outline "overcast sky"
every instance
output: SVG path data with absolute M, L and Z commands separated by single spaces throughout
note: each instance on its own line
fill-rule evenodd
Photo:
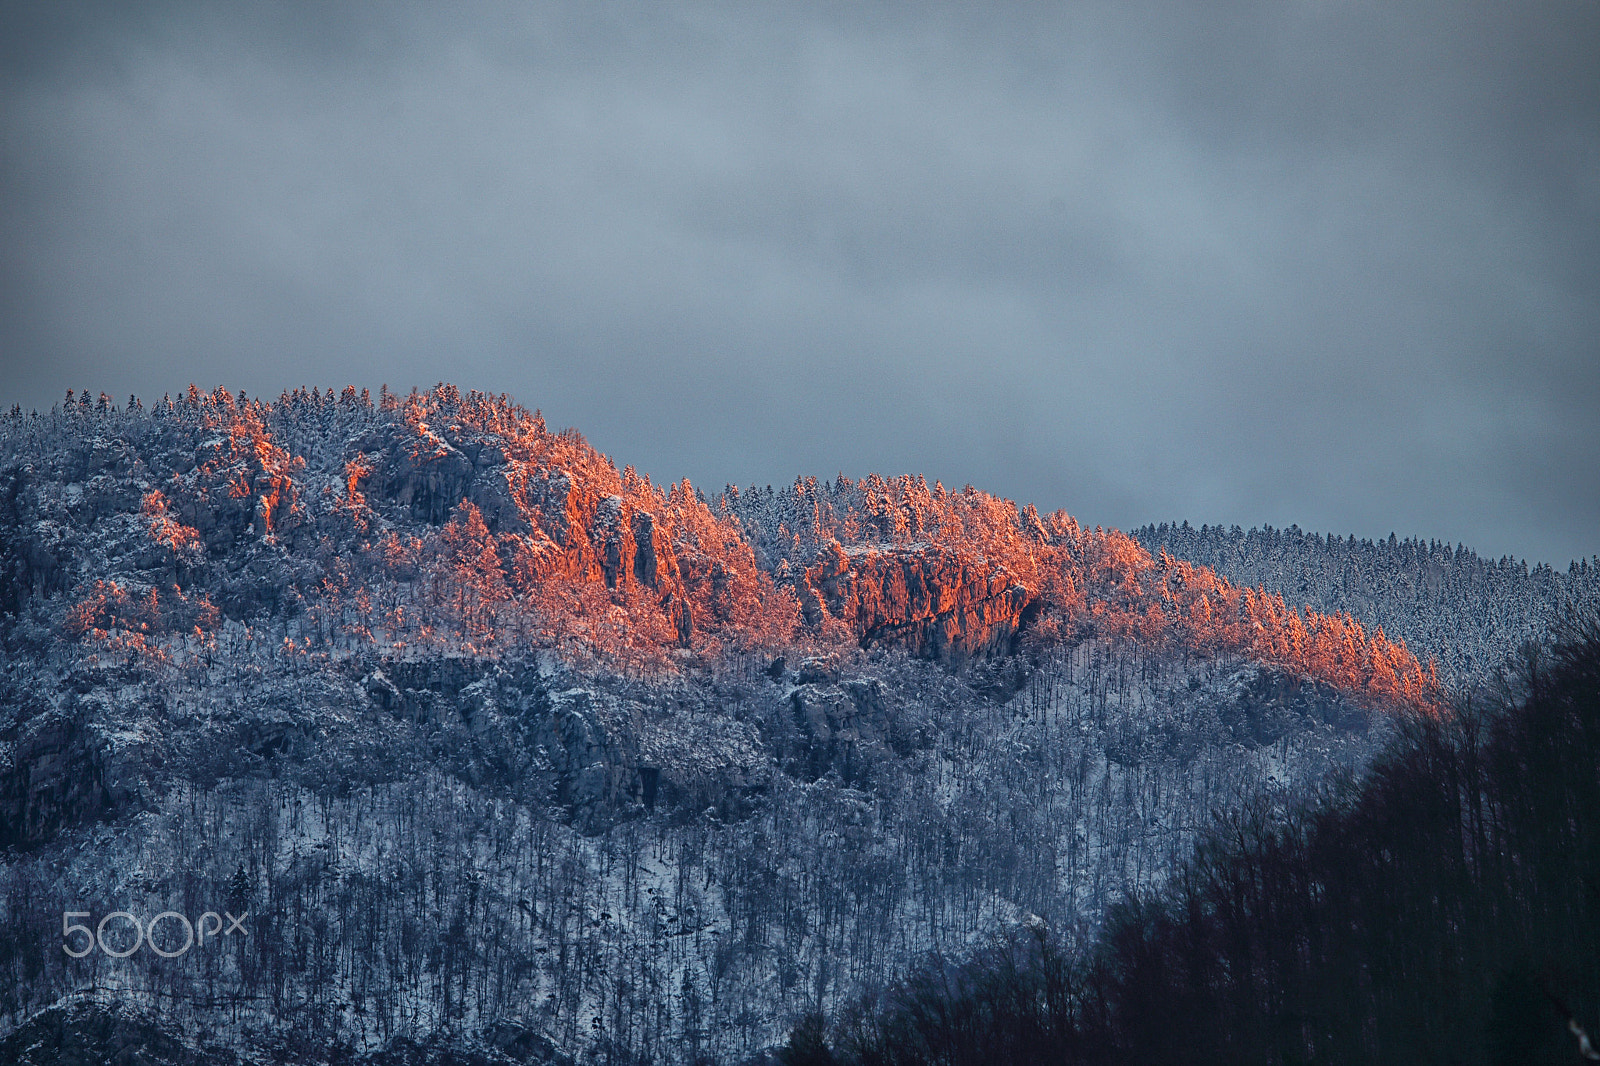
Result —
M 1558 565 L 1600 552 L 1600 0 L 1534 4 L 1315 0 L 954 5 L 598 4 L 83 4 L 57 1 L 0 12 L 0 400 L 45 408 L 70 388 L 154 397 L 195 383 L 273 395 L 296 384 L 406 388 L 442 380 L 510 395 L 661 481 L 785 483 L 798 474 L 924 473 L 1123 528 L 1162 518 L 1442 539 Z

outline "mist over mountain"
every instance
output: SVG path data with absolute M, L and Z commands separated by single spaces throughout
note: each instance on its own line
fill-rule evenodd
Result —
M 1557 615 L 1600 603 L 1596 566 L 1531 570 L 1444 547 L 1154 526 L 1132 536 L 912 476 L 799 480 L 779 490 L 659 485 L 509 400 L 442 385 L 425 393 L 297 390 L 269 403 L 220 390 L 147 403 L 76 394 L 47 414 L 0 416 L 1 880 L 11 919 L 0 936 L 0 1046 L 18 1062 L 62 1062 L 72 1047 L 144 1046 L 148 1061 L 541 1062 L 741 1061 L 767 1055 L 805 1015 L 833 1011 L 908 974 L 930 950 L 956 958 L 1031 922 L 1087 945 L 1110 907 L 1160 886 L 1221 812 L 1251 801 L 1281 810 L 1333 777 L 1360 775 L 1402 722 L 1447 718 L 1453 695 L 1492 682 L 1519 647 L 1537 648 Z M 177 949 L 203 915 L 246 912 L 250 930 Z

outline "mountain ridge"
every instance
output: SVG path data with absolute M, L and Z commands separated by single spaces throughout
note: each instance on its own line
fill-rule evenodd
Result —
M 642 668 L 667 666 L 672 648 L 777 647 L 797 637 L 815 642 L 893 640 L 945 661 L 1015 649 L 1018 643 L 1111 636 L 1203 654 L 1239 654 L 1334 684 L 1368 699 L 1422 705 L 1438 702 L 1438 682 L 1407 648 L 1347 614 L 1312 611 L 1158 552 L 1115 530 L 1085 529 L 1063 512 L 1045 515 L 970 487 L 956 493 L 918 478 L 800 479 L 776 495 L 728 489 L 710 500 L 684 480 L 663 489 L 592 449 L 575 430 L 557 434 L 508 399 L 441 386 L 405 397 L 298 390 L 268 404 L 216 390 L 154 405 L 70 402 L 42 417 L 14 413 L 0 425 L 0 445 L 59 451 L 48 473 L 14 459 L 4 472 L 3 603 L 48 599 L 73 570 L 74 528 L 115 525 L 111 573 L 78 579 L 60 624 L 74 637 L 135 654 L 193 654 L 221 615 L 279 617 L 290 650 L 357 641 L 454 640 L 475 654 L 510 640 L 532 641 L 569 655 L 609 655 Z M 254 567 L 255 586 L 233 579 L 241 555 Z M 393 602 L 387 614 L 370 609 L 374 596 Z M 426 622 L 414 606 L 418 596 L 430 597 Z M 54 479 L 62 500 L 37 492 Z

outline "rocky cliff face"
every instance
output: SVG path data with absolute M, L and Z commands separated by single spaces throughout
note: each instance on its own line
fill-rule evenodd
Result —
M 114 801 L 106 786 L 104 761 L 83 721 L 52 713 L 29 721 L 11 751 L 12 762 L 0 783 L 0 848 L 31 847 L 55 837 L 63 829 L 114 811 Z
M 463 502 L 474 504 L 490 533 L 524 538 L 541 579 L 602 583 L 612 591 L 632 584 L 660 595 L 667 604 L 681 642 L 688 641 L 694 623 L 667 521 L 634 495 L 617 493 L 602 479 L 540 460 L 490 434 L 455 433 L 456 444 L 424 422 L 388 426 L 365 435 L 352 448 L 361 458 L 351 484 L 376 511 L 437 526 L 449 521 Z
M 820 552 L 817 562 L 803 571 L 800 596 L 808 622 L 820 619 L 822 610 L 846 623 L 862 645 L 887 644 L 903 646 L 917 656 L 958 664 L 975 656 L 1007 653 L 1014 649 L 1015 639 L 1041 607 L 1036 593 L 1000 566 L 969 553 L 928 545 L 845 548 L 832 540 Z
M 76 826 L 147 807 L 159 797 L 174 768 L 171 747 L 150 721 L 163 715 L 160 699 L 139 684 L 138 672 L 123 669 L 77 670 L 46 682 L 36 673 L 11 670 L 1 698 L 8 714 L 0 713 L 0 848 L 31 849 Z

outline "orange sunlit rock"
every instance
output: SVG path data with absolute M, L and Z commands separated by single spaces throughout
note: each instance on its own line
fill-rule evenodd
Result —
M 214 630 L 219 606 L 187 597 L 183 585 L 203 568 L 243 549 L 296 561 L 294 654 L 334 653 L 349 645 L 451 647 L 479 656 L 537 647 L 642 671 L 669 669 L 677 656 L 779 650 L 800 642 L 821 650 L 842 641 L 895 645 L 948 662 L 1093 639 L 1127 643 L 1150 655 L 1244 658 L 1332 684 L 1364 700 L 1429 705 L 1438 698 L 1437 678 L 1403 644 L 1348 617 L 1288 606 L 1280 596 L 1233 585 L 1206 568 L 1148 550 L 1119 530 L 1083 527 L 1063 511 L 1046 515 L 971 487 L 956 492 L 918 477 L 802 480 L 780 493 L 706 497 L 686 480 L 664 487 L 599 453 L 575 430 L 551 432 L 542 418 L 505 398 L 443 386 L 405 396 L 297 389 L 272 402 L 195 389 L 152 413 L 190 435 L 191 458 L 141 500 L 143 520 L 175 593 L 167 599 L 105 583 L 83 591 L 66 624 L 79 639 L 178 639 Z M 322 425 L 344 449 L 341 465 L 315 473 L 275 425 L 294 435 Z

